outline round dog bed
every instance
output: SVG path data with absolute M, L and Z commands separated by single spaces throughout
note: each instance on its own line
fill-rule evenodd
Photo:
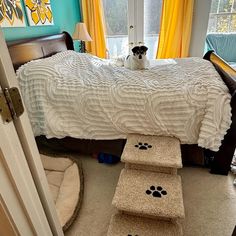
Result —
M 78 213 L 82 197 L 82 171 L 78 162 L 69 158 L 65 157 L 55 157 L 43 155 L 41 153 L 41 158 L 48 182 L 56 208 L 58 214 L 59 220 L 64 231 L 66 231 L 68 228 L 74 221 Z

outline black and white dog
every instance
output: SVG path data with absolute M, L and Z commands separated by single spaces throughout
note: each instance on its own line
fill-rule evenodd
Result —
M 148 49 L 146 46 L 135 46 L 132 50 L 132 54 L 125 57 L 118 58 L 116 64 L 119 66 L 123 66 L 126 68 L 133 70 L 138 70 L 147 69 L 149 66 L 149 62 L 146 56 L 146 53 Z
M 146 56 L 146 53 L 148 49 L 146 46 L 135 46 L 132 50 L 133 54 L 127 56 L 124 62 L 124 67 L 132 70 L 136 70 L 147 69 L 148 65 L 149 67 L 149 62 Z

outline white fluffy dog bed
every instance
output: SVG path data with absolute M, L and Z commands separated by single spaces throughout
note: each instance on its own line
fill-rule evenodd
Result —
M 82 185 L 83 187 L 81 176 L 82 178 L 82 171 L 79 167 L 78 163 L 70 158 L 64 157 L 54 157 L 43 155 L 41 153 L 41 158 L 46 175 L 52 195 L 56 208 L 61 225 L 64 231 L 68 229 L 68 227 L 72 224 L 76 217 L 79 209 L 82 197 Z

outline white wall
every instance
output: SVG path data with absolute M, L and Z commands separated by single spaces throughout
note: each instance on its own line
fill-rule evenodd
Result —
M 190 44 L 190 56 L 202 57 L 204 52 L 205 40 L 207 31 L 209 15 L 211 4 L 211 0 L 195 0 L 194 7 L 193 19 L 192 30 L 192 34 Z

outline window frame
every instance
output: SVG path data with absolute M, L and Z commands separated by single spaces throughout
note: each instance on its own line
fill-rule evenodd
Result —
M 210 20 L 212 16 L 215 17 L 216 17 L 214 28 L 213 32 L 212 29 L 210 32 L 209 28 L 209 24 L 208 27 L 208 33 L 216 33 L 214 32 L 220 33 L 217 28 L 218 24 L 217 25 L 218 21 L 218 16 L 229 16 L 230 18 L 231 19 L 227 20 L 228 25 L 227 29 L 228 27 L 227 31 L 223 31 L 222 33 L 227 33 L 236 32 L 231 30 L 232 28 L 231 21 L 232 23 L 232 16 L 236 16 L 236 8 L 235 10 L 234 8 L 235 3 L 236 5 L 236 0 L 233 0 L 232 5 L 230 11 L 231 12 L 220 12 L 220 5 L 222 1 L 223 0 L 219 0 L 218 2 L 217 11 L 212 13 L 213 12 L 210 12 L 209 17 Z M 234 13 L 234 9 L 235 11 Z

